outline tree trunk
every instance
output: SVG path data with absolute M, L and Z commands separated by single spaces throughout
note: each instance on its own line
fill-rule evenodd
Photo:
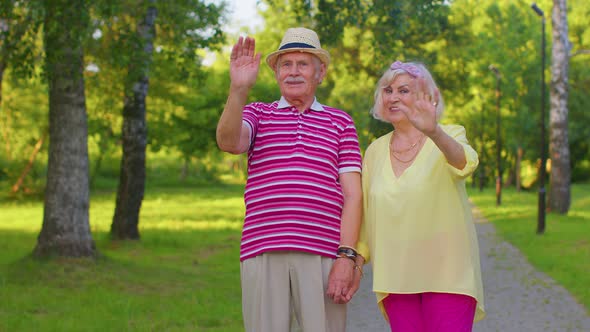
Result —
M 190 164 L 190 160 L 188 157 L 184 157 L 186 158 L 183 158 L 183 165 L 181 170 L 180 179 L 183 183 L 185 181 L 189 174 Z
M 6 40 L 6 34 L 9 30 L 9 26 L 6 19 L 0 17 L 0 108 L 2 104 L 2 87 L 3 77 L 6 67 L 7 61 L 7 57 L 9 53 L 10 49 L 6 45 L 7 41 Z
M 3 111 L 2 103 L 3 93 L 3 79 L 4 75 L 7 65 L 7 57 L 9 50 L 6 46 L 6 39 L 4 35 L 0 33 L 0 111 Z M 5 142 L 5 148 L 7 160 L 11 160 L 11 150 L 8 129 L 9 116 L 7 116 L 6 120 L 2 121 L 3 125 L 1 129 L 3 138 Z M 0 32 L 4 32 L 8 31 L 8 25 L 5 20 L 0 18 Z M 3 117 L 1 115 L 0 119 Z
M 524 153 L 522 147 L 519 146 L 517 149 L 516 160 L 515 172 L 516 182 L 516 192 L 520 192 L 522 187 L 521 180 L 521 164 L 522 158 Z
M 5 112 L 5 114 L 0 114 L 0 123 L 2 123 L 2 128 L 0 128 L 2 131 L 2 136 L 5 143 L 4 146 L 6 157 L 7 160 L 11 160 L 12 155 L 11 150 L 9 130 L 10 114 L 9 112 Z M 4 61 L 0 60 L 0 111 L 4 112 L 5 111 L 2 105 L 2 100 L 3 94 L 2 96 L 3 77 L 5 70 L 6 66 Z
M 152 58 L 153 48 L 153 42 L 155 35 L 155 21 L 157 13 L 155 6 L 155 0 L 149 0 L 149 4 L 145 18 L 137 27 L 137 42 L 134 46 L 133 55 L 128 69 L 129 83 L 126 88 L 123 112 L 123 126 L 122 130 L 123 150 L 115 212 L 111 228 L 111 236 L 115 239 L 140 239 L 138 227 L 140 210 L 144 194 L 146 173 L 145 168 L 145 156 L 147 141 L 146 102 L 149 83 L 149 70 Z
M 4 59 L 0 59 L 0 107 L 2 104 L 2 94 L 3 78 L 6 66 L 6 63 L 2 60 Z M 1 38 L 0 41 L 2 41 Z
M 568 109 L 567 105 L 568 95 L 568 76 L 570 43 L 568 39 L 567 7 L 565 0 L 554 0 L 552 18 L 553 32 L 550 101 L 550 145 L 549 149 L 552 166 L 550 176 L 549 209 L 564 215 L 568 212 L 570 205 L 570 187 L 571 177 L 570 154 L 568 136 Z
M 45 6 L 46 16 L 44 24 L 45 49 L 49 91 L 49 146 L 47 179 L 43 223 L 34 252 L 35 256 L 45 256 L 54 255 L 70 257 L 90 257 L 96 254 L 95 245 L 91 235 L 89 220 L 89 166 L 87 142 L 87 120 L 84 89 L 83 68 L 82 34 L 87 31 L 88 12 L 84 0 L 55 0 Z

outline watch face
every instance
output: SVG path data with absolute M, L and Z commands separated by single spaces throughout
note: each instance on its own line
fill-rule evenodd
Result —
M 355 258 L 357 255 L 357 254 L 353 249 L 347 248 L 339 248 L 338 250 L 338 254 L 340 255 L 344 255 L 347 257 L 351 258 Z

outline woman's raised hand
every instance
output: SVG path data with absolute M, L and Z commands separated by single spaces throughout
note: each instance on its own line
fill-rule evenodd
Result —
M 230 59 L 230 75 L 232 87 L 239 88 L 250 88 L 255 84 L 259 69 L 261 56 L 261 53 L 255 54 L 255 39 L 250 37 L 239 37 L 238 41 L 232 48 Z
M 439 91 L 435 89 L 434 95 L 430 95 L 427 90 L 427 84 L 425 78 L 421 77 L 413 79 L 412 92 L 414 96 L 414 102 L 407 112 L 406 110 L 406 115 L 412 124 L 419 130 L 428 136 L 429 136 L 435 132 L 437 126 L 436 109 L 439 99 Z

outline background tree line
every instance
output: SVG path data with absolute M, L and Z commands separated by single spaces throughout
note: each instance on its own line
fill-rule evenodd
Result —
M 227 19 L 226 4 L 195 0 L 166 1 L 0 0 L 0 126 L 2 141 L 0 160 L 0 183 L 17 198 L 36 193 L 45 198 L 45 214 L 36 254 L 95 255 L 87 213 L 91 185 L 98 178 L 111 178 L 118 193 L 111 231 L 114 239 L 139 238 L 138 222 L 146 178 L 155 177 L 158 170 L 150 167 L 150 157 L 157 155 L 172 160 L 181 180 L 194 176 L 218 181 L 224 173 L 244 170 L 244 158 L 220 155 L 214 142 L 216 122 L 224 104 L 228 86 L 228 47 L 238 38 L 221 33 Z M 497 166 L 494 161 L 497 138 L 495 125 L 496 77 L 489 69 L 491 64 L 498 68 L 502 78 L 500 111 L 502 144 L 501 157 L 504 184 L 534 189 L 539 163 L 539 117 L 541 105 L 540 21 L 527 2 L 482 0 L 428 1 L 336 0 L 260 0 L 265 25 L 252 33 L 263 56 L 275 50 L 286 28 L 301 25 L 315 28 L 332 57 L 328 77 L 319 88 L 319 101 L 348 111 L 356 121 L 362 148 L 391 128 L 369 117 L 376 80 L 392 61 L 422 61 L 430 67 L 443 92 L 447 107 L 444 121 L 463 123 L 482 161 L 479 171 L 484 184 L 493 183 Z M 583 0 L 567 1 L 568 88 L 567 99 L 569 164 L 572 181 L 587 181 L 590 176 L 590 115 L 585 111 L 590 105 L 590 64 L 588 52 L 590 48 L 590 3 Z M 271 70 L 263 65 L 250 100 L 274 101 L 279 95 Z M 552 9 L 566 1 L 538 1 L 545 12 L 548 32 L 552 31 Z M 548 33 L 546 75 L 549 88 L 552 40 Z M 216 54 L 216 61 L 204 65 L 204 59 Z

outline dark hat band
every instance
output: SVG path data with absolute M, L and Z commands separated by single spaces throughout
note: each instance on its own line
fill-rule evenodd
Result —
M 313 46 L 308 44 L 302 43 L 289 43 L 280 47 L 279 50 L 283 50 L 293 48 L 306 48 L 317 49 Z

